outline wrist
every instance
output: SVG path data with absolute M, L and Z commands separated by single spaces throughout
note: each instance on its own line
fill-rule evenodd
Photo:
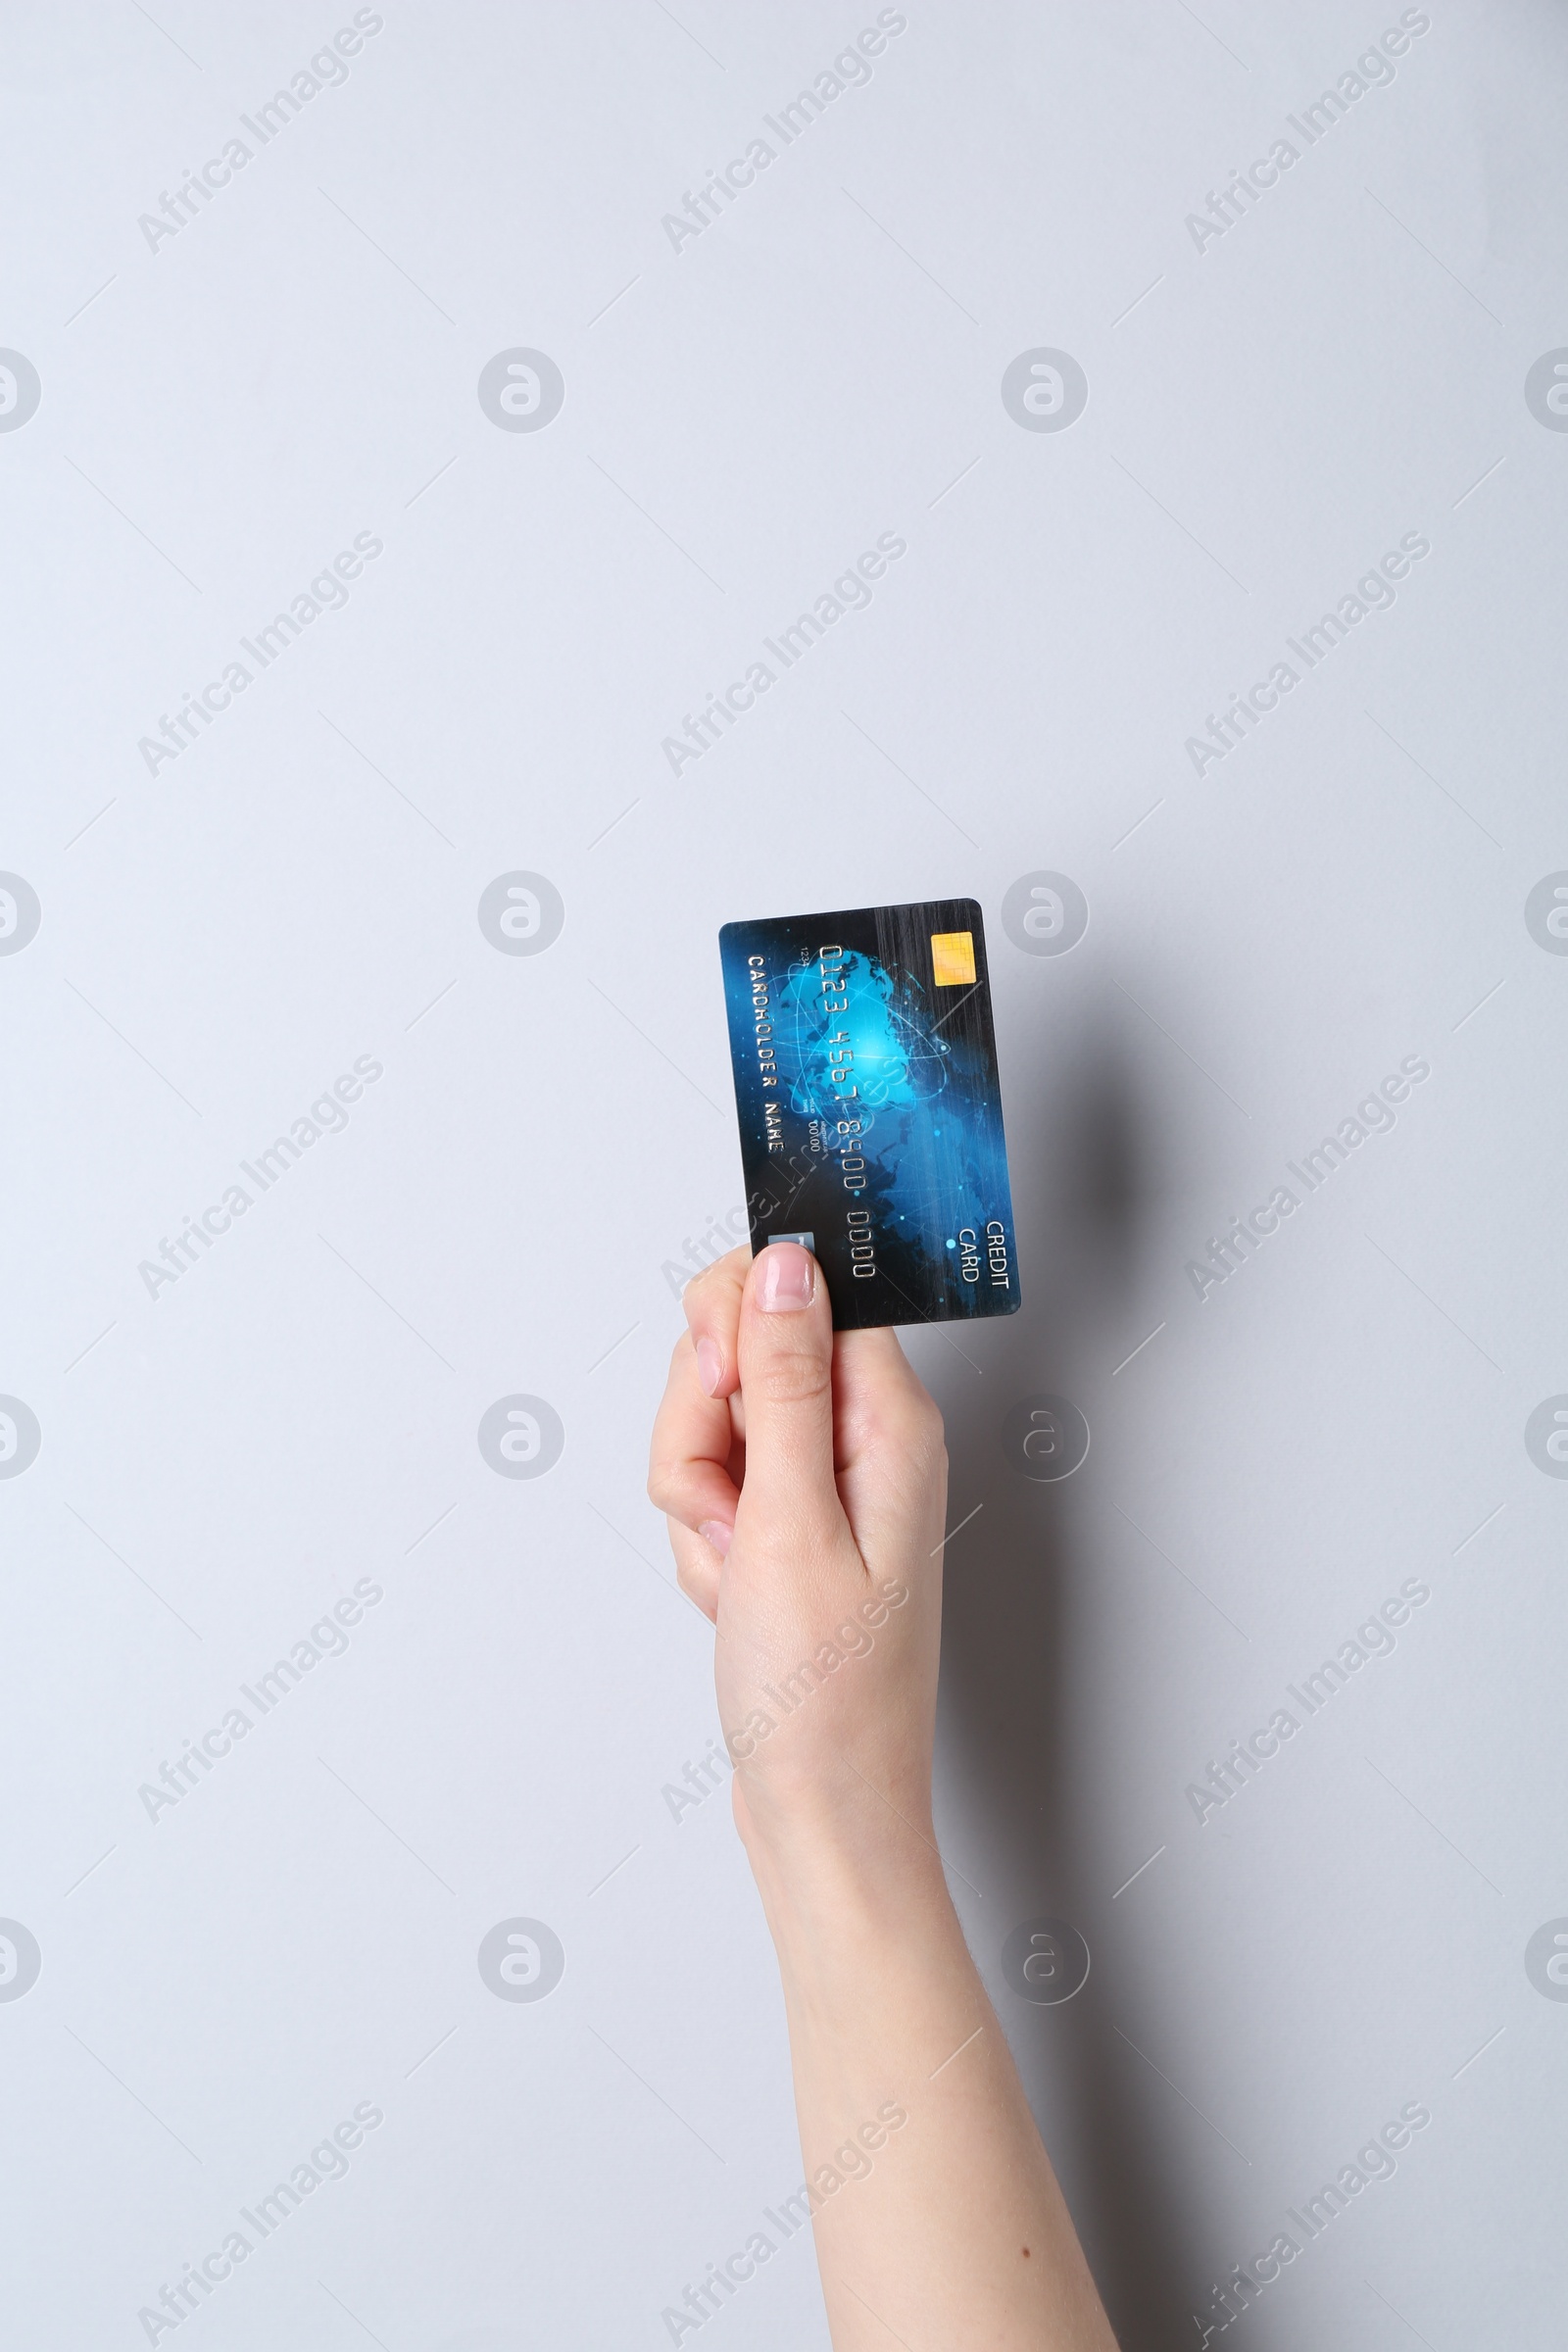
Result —
M 793 1819 L 783 1826 L 770 1822 L 764 1835 L 742 1818 L 743 1838 L 786 1982 L 815 1979 L 906 1961 L 918 1967 L 934 1950 L 966 1951 L 935 1840 L 891 1815 L 884 1823 L 847 1825 L 837 1816 L 829 1823 Z

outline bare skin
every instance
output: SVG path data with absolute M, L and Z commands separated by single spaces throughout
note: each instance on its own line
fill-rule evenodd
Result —
M 649 1494 L 667 1516 L 680 1585 L 716 1625 L 715 1677 L 721 1726 L 734 1763 L 733 1807 L 779 1956 L 816 2247 L 835 2352 L 1115 2352 L 1114 2340 L 1002 2034 L 964 1941 L 936 1850 L 931 1804 L 947 1464 L 941 1416 L 889 1330 L 834 1334 L 816 1261 L 795 1243 L 735 1250 L 687 1288 L 687 1321 L 654 1431 Z

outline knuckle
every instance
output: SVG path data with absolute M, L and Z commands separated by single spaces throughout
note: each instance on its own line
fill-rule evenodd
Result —
M 926 1439 L 906 1444 L 899 1448 L 899 1459 L 904 1476 L 913 1489 L 926 1489 L 945 1471 L 947 1463 L 946 1449 L 939 1435 L 933 1435 Z
M 808 1350 L 792 1350 L 773 1355 L 747 1384 L 766 1404 L 786 1408 L 799 1408 L 817 1403 L 829 1395 L 831 1387 L 831 1362 L 824 1356 Z
M 690 1308 L 694 1303 L 721 1301 L 728 1291 L 736 1287 L 737 1251 L 732 1250 L 700 1268 L 685 1285 L 682 1294 L 683 1302 Z
M 934 1457 L 945 1456 L 945 1421 L 941 1410 L 927 1395 L 921 1395 L 916 1413 L 915 1442 Z
M 656 1459 L 651 1463 L 647 1483 L 648 1497 L 655 1507 L 668 1514 L 673 1511 L 676 1482 L 672 1466 L 664 1459 Z
M 934 1456 L 943 1449 L 945 1442 L 945 1424 L 940 1410 L 925 1391 L 909 1389 L 886 1399 L 878 1418 L 883 1436 L 893 1445 L 918 1454 Z

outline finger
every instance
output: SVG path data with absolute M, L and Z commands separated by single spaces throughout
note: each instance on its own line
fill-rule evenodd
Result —
M 743 1291 L 752 1260 L 751 1245 L 744 1243 L 709 1267 L 686 1286 L 682 1299 L 693 1340 L 701 1384 L 710 1396 L 727 1398 L 739 1385 L 737 1335 Z
M 674 1348 L 664 1396 L 656 1419 L 651 1448 L 648 1494 L 655 1505 L 710 1545 L 716 1560 L 727 1549 L 738 1503 L 738 1491 L 729 1471 L 734 1438 L 729 1401 L 707 1395 L 699 1376 L 694 1344 L 688 1331 Z
M 889 1329 L 866 1329 L 838 1334 L 834 1364 L 835 1444 L 839 1490 L 864 1562 L 874 1571 L 882 1557 L 898 1562 L 935 1563 L 940 1555 L 947 1482 L 943 1417 Z
M 833 1338 L 830 1300 L 814 1256 L 796 1242 L 776 1242 L 760 1250 L 747 1281 L 738 1333 L 739 1363 L 746 1403 L 746 1475 L 742 1505 L 743 1522 L 788 1538 L 821 1538 L 844 1525 L 833 1471 Z
M 891 1328 L 845 1331 L 836 1337 L 834 1362 L 835 1445 L 838 1468 L 849 1469 L 870 1456 L 929 1437 L 933 1426 L 940 1437 L 941 1417 Z
M 704 1538 L 691 1532 L 671 1517 L 666 1523 L 676 1565 L 677 1582 L 681 1590 L 710 1620 L 716 1624 L 720 1572 L 720 1561 L 717 1553 Z

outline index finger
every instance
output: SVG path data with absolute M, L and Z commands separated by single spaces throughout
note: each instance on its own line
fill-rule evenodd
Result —
M 753 1257 L 750 1243 L 738 1246 L 688 1283 L 681 1298 L 694 1346 L 698 1378 L 709 1396 L 728 1399 L 739 1387 L 738 1334 L 742 1297 Z
M 738 1494 L 729 1467 L 735 1444 L 729 1402 L 704 1394 L 697 1374 L 690 1335 L 684 1335 L 674 1349 L 665 1393 L 657 1415 L 651 1445 L 648 1489 L 650 1499 L 670 1518 L 709 1541 L 722 1554 L 735 1519 Z M 719 1530 L 717 1542 L 710 1530 Z

